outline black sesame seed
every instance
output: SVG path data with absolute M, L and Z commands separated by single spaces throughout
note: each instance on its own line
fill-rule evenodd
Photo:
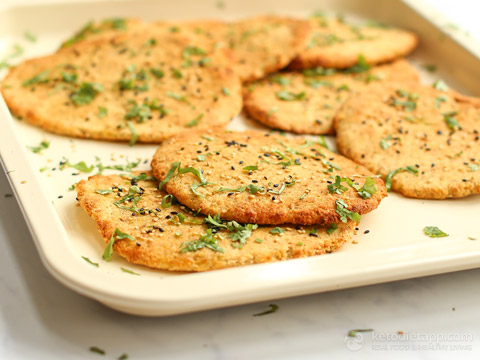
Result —
M 368 234 L 370 231 L 371 230 L 366 230 L 365 229 L 364 234 Z

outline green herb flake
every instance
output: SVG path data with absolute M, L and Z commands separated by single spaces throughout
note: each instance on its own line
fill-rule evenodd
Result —
M 398 137 L 394 137 L 390 134 L 386 137 L 381 139 L 380 144 L 381 148 L 384 150 L 388 149 L 391 145 L 392 147 L 392 141 L 400 141 L 400 138 Z
M 350 337 L 356 337 L 357 333 L 369 332 L 373 332 L 375 330 L 371 329 L 354 329 L 349 331 L 347 336 Z
M 364 56 L 360 54 L 357 60 L 357 64 L 351 67 L 344 70 L 344 73 L 357 73 L 355 74 L 362 73 L 367 71 L 371 69 L 370 65 L 367 62 Z
M 174 198 L 173 195 L 169 194 L 167 195 L 166 195 L 162 198 L 161 207 L 165 209 L 171 206 Z
M 347 209 L 348 205 L 342 200 L 336 200 L 336 213 L 340 216 L 340 220 L 344 223 L 346 223 L 349 219 L 353 221 L 358 222 L 361 220 L 361 215 L 355 212 L 351 211 Z
M 48 71 L 44 71 L 40 73 L 23 82 L 22 85 L 24 87 L 32 85 L 46 83 L 49 81 L 48 77 L 49 73 Z
M 359 188 L 354 184 L 352 185 L 357 191 L 360 196 L 364 199 L 368 199 L 377 192 L 377 188 L 375 184 L 375 180 L 371 177 L 370 176 L 366 178 L 366 179 L 363 186 Z
M 427 64 L 423 65 L 423 68 L 427 71 L 433 73 L 437 71 L 437 66 L 432 64 Z
M 121 271 L 125 273 L 129 273 L 128 274 L 140 276 L 140 274 L 126 268 L 122 267 L 120 267 Z
M 117 359 L 118 360 L 127 360 L 129 356 L 127 355 L 129 354 L 124 353 L 120 355 Z
M 263 312 L 255 314 L 252 315 L 254 316 L 261 316 L 271 314 L 276 312 L 279 308 L 279 306 L 275 304 L 269 304 L 270 309 L 267 310 Z
M 279 109 L 278 107 L 273 107 L 268 111 L 267 116 L 270 116 L 274 113 L 280 110 Z
M 218 239 L 214 237 L 212 229 L 207 229 L 207 233 L 203 235 L 197 240 L 182 243 L 180 253 L 189 252 L 194 252 L 202 249 L 207 248 L 214 251 L 224 253 L 224 251 L 218 244 Z
M 433 88 L 444 92 L 449 91 L 449 88 L 447 84 L 441 79 L 437 80 L 432 84 L 432 86 Z
M 150 71 L 151 74 L 155 76 L 154 77 L 158 79 L 163 78 L 165 74 L 164 73 L 161 69 L 151 68 Z
M 285 86 L 290 84 L 290 79 L 287 78 L 287 77 L 280 75 L 276 75 L 271 78 L 272 82 L 276 83 L 280 85 Z
M 243 170 L 248 171 L 253 171 L 258 170 L 258 166 L 252 165 L 248 166 L 243 167 Z
M 102 256 L 102 258 L 106 261 L 111 261 L 111 260 L 113 253 L 113 247 L 116 239 L 127 239 L 131 241 L 135 241 L 135 238 L 128 234 L 122 232 L 117 228 L 116 228 L 109 241 L 109 242 L 106 247 Z
M 71 97 L 72 102 L 77 106 L 89 104 L 97 95 L 99 93 L 103 91 L 103 87 L 100 83 L 94 83 L 96 82 L 90 83 L 85 82 L 80 85 L 80 87 Z
M 105 195 L 113 193 L 113 190 L 109 189 L 99 189 L 95 190 L 96 193 L 101 195 Z
M 132 146 L 136 143 L 138 139 L 138 135 L 135 128 L 134 127 L 131 121 L 127 121 L 127 125 L 132 134 L 132 136 L 129 142 L 129 145 Z
M 98 110 L 98 115 L 97 113 L 98 118 L 103 118 L 108 115 L 108 109 L 104 107 L 100 107 L 99 105 Z
M 172 163 L 171 167 L 168 172 L 163 181 L 160 182 L 158 186 L 158 189 L 162 190 L 163 186 L 171 180 L 177 170 L 181 165 L 181 163 L 179 162 L 175 162 L 173 163 Z
M 333 224 L 330 224 L 326 231 L 330 236 L 336 229 L 337 231 L 338 225 L 336 223 L 331 223 Z
M 399 173 L 404 172 L 408 172 L 410 173 L 418 176 L 418 171 L 415 167 L 411 166 L 406 166 L 408 167 L 402 167 L 392 171 L 388 173 L 385 179 L 385 185 L 387 189 L 387 191 L 390 191 L 392 186 L 392 181 L 393 177 Z
M 303 91 L 297 94 L 294 93 L 286 90 L 280 90 L 282 91 L 275 92 L 276 97 L 281 100 L 284 101 L 298 101 L 304 99 L 306 95 L 307 94 Z
M 205 155 L 198 155 L 197 157 L 197 161 L 201 161 L 200 162 L 207 160 L 206 159 Z
M 172 69 L 172 76 L 177 79 L 179 79 L 183 78 L 183 75 L 181 71 L 177 69 Z
M 199 115 L 185 125 L 187 127 L 193 127 L 199 124 L 200 120 L 203 118 L 204 114 L 203 113 Z
M 96 346 L 91 346 L 89 349 L 89 351 L 100 355 L 104 355 L 106 354 L 105 350 L 102 349 Z
M 186 97 L 185 96 L 170 92 L 167 92 L 166 95 L 167 96 L 174 99 L 178 101 L 184 102 L 188 104 L 190 104 Z
M 91 261 L 88 257 L 86 257 L 82 256 L 82 259 L 91 265 L 97 267 L 98 269 L 99 265 L 100 264 Z
M 214 139 L 212 137 L 205 135 L 201 135 L 202 138 L 208 141 L 213 141 Z
M 469 164 L 468 166 L 472 172 L 478 171 L 479 169 L 479 165 L 477 164 Z
M 258 238 L 257 239 L 256 237 L 255 242 L 260 243 L 261 243 L 265 240 Z
M 270 233 L 273 234 L 280 234 L 285 232 L 285 230 L 283 228 L 279 227 L 275 227 L 274 229 L 270 230 Z
M 34 43 L 37 41 L 37 37 L 33 34 L 30 32 L 28 31 L 24 33 L 24 36 L 27 41 Z
M 47 149 L 49 148 L 50 142 L 46 140 L 44 140 L 38 145 L 40 146 L 28 146 L 29 149 L 34 153 L 40 153 L 42 150 Z
M 61 73 L 62 79 L 63 81 L 67 83 L 72 84 L 76 82 L 78 78 L 78 75 L 75 73 L 71 73 L 63 72 Z
M 230 96 L 231 94 L 228 88 L 226 87 L 222 87 L 222 93 L 226 96 Z
M 444 120 L 448 127 L 450 129 L 454 132 L 462 129 L 460 125 L 454 116 L 457 114 L 457 111 L 454 111 L 446 113 L 443 114 Z
M 425 226 L 423 230 L 424 234 L 430 237 L 434 238 L 441 237 L 445 237 L 449 236 L 449 235 L 438 228 L 439 227 L 433 226 Z
M 75 164 L 72 164 L 67 161 L 65 165 L 66 166 L 73 168 L 81 172 L 88 173 L 89 173 L 94 169 L 94 165 L 92 165 L 88 166 L 84 161 L 81 161 Z

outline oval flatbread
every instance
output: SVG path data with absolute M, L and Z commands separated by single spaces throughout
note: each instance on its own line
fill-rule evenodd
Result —
M 387 177 L 386 182 L 394 190 L 408 197 L 431 199 L 457 198 L 480 193 L 480 108 L 478 100 L 465 98 L 451 91 L 441 91 L 428 86 L 408 86 L 400 84 L 396 85 L 374 87 L 351 96 L 337 115 L 335 122 L 337 134 L 337 145 L 341 153 L 375 172 Z
M 326 225 L 351 219 L 358 221 L 360 216 L 376 208 L 386 192 L 383 182 L 363 167 L 322 147 L 319 143 L 299 138 L 292 139 L 255 131 L 227 133 L 223 131 L 210 134 L 197 133 L 177 137 L 161 145 L 152 159 L 152 167 L 155 177 L 160 180 L 163 187 L 185 205 L 204 214 L 219 215 L 223 218 L 240 222 L 276 225 L 285 223 Z
M 359 56 L 363 56 L 364 60 L 371 65 L 389 61 L 408 55 L 416 46 L 418 42 L 417 36 L 412 32 L 400 29 L 382 26 L 354 26 L 335 19 L 327 20 L 324 16 L 312 18 L 310 22 L 313 29 L 312 34 L 305 48 L 301 52 L 293 61 L 290 68 L 298 69 L 311 68 L 318 66 L 343 69 L 353 66 L 358 62 Z
M 320 68 L 305 70 L 301 72 L 292 72 L 278 73 L 245 87 L 244 92 L 244 109 L 254 119 L 270 127 L 300 134 L 330 134 L 334 133 L 333 124 L 333 119 L 336 113 L 351 92 L 373 84 L 393 82 L 410 82 L 417 83 L 419 79 L 417 70 L 405 60 L 398 60 L 390 64 L 376 66 L 371 69 L 367 66 L 349 71 L 338 71 Z
M 132 263 L 144 265 L 149 267 L 177 271 L 202 271 L 324 254 L 335 251 L 346 241 L 353 237 L 356 222 L 340 223 L 337 228 L 303 227 L 290 225 L 279 228 L 244 225 L 196 215 L 182 205 L 174 204 L 174 200 L 163 191 L 158 190 L 158 183 L 150 178 L 150 173 L 128 178 L 117 175 L 104 176 L 97 175 L 81 181 L 76 186 L 77 196 L 80 204 L 97 223 L 97 227 L 108 245 L 104 256 L 108 261 L 113 251 Z
M 130 35 L 126 34 L 109 39 L 89 41 L 64 49 L 53 55 L 27 61 L 12 69 L 4 80 L 2 92 L 12 113 L 35 125 L 55 133 L 76 137 L 116 141 L 159 142 L 183 131 L 195 128 L 207 128 L 226 125 L 241 109 L 241 86 L 237 76 L 230 70 L 217 65 L 225 63 L 226 51 L 214 49 L 214 44 L 198 37 L 189 37 L 175 33 L 151 32 L 144 31 L 140 34 Z

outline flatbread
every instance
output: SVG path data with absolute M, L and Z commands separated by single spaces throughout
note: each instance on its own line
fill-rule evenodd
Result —
M 29 60 L 12 69 L 4 80 L 2 92 L 12 113 L 45 130 L 64 135 L 101 140 L 156 143 L 186 130 L 225 126 L 241 109 L 241 84 L 234 72 L 224 67 L 228 50 L 215 50 L 214 44 L 203 38 L 156 31 L 144 31 L 140 34 L 125 34 L 113 38 L 85 42 L 46 57 Z
M 338 113 L 335 122 L 338 149 L 346 156 L 375 172 L 386 176 L 397 169 L 401 171 L 392 177 L 392 189 L 408 197 L 430 199 L 457 198 L 480 193 L 480 105 L 477 99 L 470 99 L 449 91 L 441 91 L 428 86 L 408 86 L 403 84 L 375 87 L 351 96 Z
M 389 61 L 406 56 L 413 51 L 418 42 L 418 37 L 412 32 L 396 28 L 383 26 L 353 26 L 337 19 L 328 20 L 323 17 L 317 17 L 310 20 L 313 31 L 309 41 L 299 56 L 295 58 L 290 66 L 294 69 L 312 68 L 318 66 L 343 69 L 353 66 L 357 63 L 360 55 L 370 65 Z
M 372 178 L 373 174 L 363 167 L 341 156 L 327 150 L 317 143 L 300 138 L 295 139 L 272 135 L 258 131 L 228 132 L 223 131 L 206 134 L 199 133 L 180 136 L 162 144 L 158 149 L 152 160 L 152 168 L 156 178 L 165 182 L 164 186 L 167 192 L 175 196 L 181 203 L 204 214 L 219 214 L 224 219 L 247 223 L 268 224 L 272 225 L 288 223 L 311 225 L 312 224 L 326 225 L 348 220 L 342 214 L 342 207 L 358 215 L 350 213 L 353 217 L 372 211 L 387 194 L 382 179 Z M 335 183 L 337 174 L 340 178 L 351 177 L 361 188 L 368 177 L 375 187 L 376 192 L 365 199 L 343 179 L 341 190 L 332 189 L 333 193 L 329 190 L 330 183 Z
M 265 79 L 246 86 L 244 90 L 244 108 L 251 117 L 270 127 L 300 134 L 330 134 L 334 133 L 333 124 L 333 117 L 351 92 L 375 84 L 392 82 L 406 82 L 419 83 L 418 71 L 405 60 L 398 60 L 390 64 L 376 66 L 370 69 L 367 67 L 350 72 L 334 71 L 330 69 L 323 69 L 307 70 L 303 72 L 285 72 L 274 74 Z
M 210 245 L 215 249 L 204 247 L 194 251 L 195 247 L 202 243 L 198 240 L 207 233 L 208 226 L 204 224 L 204 216 L 194 216 L 191 211 L 181 205 L 172 205 L 166 208 L 162 208 L 162 201 L 167 194 L 159 190 L 157 181 L 141 180 L 132 183 L 118 175 L 97 175 L 81 181 L 76 186 L 77 196 L 80 204 L 97 223 L 98 229 L 107 244 L 114 237 L 114 251 L 129 262 L 156 268 L 177 271 L 203 271 L 243 265 L 275 261 L 323 254 L 335 251 L 346 241 L 353 238 L 355 223 L 339 224 L 337 230 L 315 227 L 301 227 L 290 225 L 281 227 L 283 232 L 275 232 L 273 227 L 261 227 L 251 230 L 251 236 L 242 236 L 241 231 L 231 231 L 223 229 L 216 233 L 210 234 Z M 116 205 L 130 191 L 140 198 L 136 205 L 137 211 L 123 209 L 117 206 L 132 207 L 132 202 L 125 201 Z M 132 236 L 134 241 L 127 238 L 119 239 L 115 234 L 116 229 L 121 234 Z M 233 235 L 246 237 L 242 246 L 239 240 L 231 240 Z M 164 204 L 170 203 L 166 198 Z M 185 247 L 190 251 L 182 251 Z M 143 193 L 138 195 L 137 190 Z

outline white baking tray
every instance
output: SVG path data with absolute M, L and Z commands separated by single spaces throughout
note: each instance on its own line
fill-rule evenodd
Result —
M 475 218 L 480 211 L 480 195 L 457 200 L 433 201 L 407 199 L 392 193 L 376 211 L 363 217 L 356 244 L 348 243 L 337 254 L 200 273 L 172 273 L 131 265 L 116 255 L 110 263 L 100 260 L 105 244 L 97 232 L 95 224 L 76 204 L 75 193 L 67 188 L 89 174 L 72 175 L 74 169 L 58 170 L 58 164 L 64 156 L 74 163 L 82 160 L 91 165 L 98 155 L 104 164 L 123 163 L 125 158 L 147 160 L 138 169 L 147 169 L 156 145 L 137 145 L 131 148 L 127 145 L 66 138 L 47 133 L 11 117 L 5 104 L 0 97 L 0 152 L 4 167 L 26 219 L 42 261 L 53 276 L 70 288 L 118 310 L 134 314 L 156 316 L 183 313 L 273 299 L 480 267 L 480 229 Z M 419 1 L 332 0 L 262 1 L 255 0 L 223 1 L 224 7 L 218 7 L 218 1 L 116 1 L 19 7 L 0 10 L 0 53 L 5 53 L 17 42 L 25 45 L 24 59 L 54 52 L 61 41 L 89 20 L 111 17 L 139 17 L 146 21 L 165 19 L 219 18 L 228 19 L 267 13 L 306 15 L 320 9 L 332 14 L 341 13 L 358 18 L 371 18 L 414 30 L 421 38 L 420 48 L 410 57 L 418 65 L 435 63 L 439 70 L 433 75 L 423 74 L 426 83 L 441 77 L 463 93 L 480 95 L 480 46 L 461 32 L 445 27 L 447 21 Z M 434 225 L 449 233 L 450 237 L 431 239 L 422 234 L 423 226 Z M 24 145 L 38 145 L 44 138 L 51 142 L 50 148 L 38 155 L 28 151 Z M 230 126 L 233 130 L 256 126 L 252 122 L 237 118 Z M 27 30 L 39 37 L 37 43 L 28 43 L 23 36 Z M 83 260 L 82 255 L 100 264 L 98 269 Z M 136 276 L 121 271 L 120 266 L 141 274 Z M 39 171 L 44 166 L 55 170 Z

